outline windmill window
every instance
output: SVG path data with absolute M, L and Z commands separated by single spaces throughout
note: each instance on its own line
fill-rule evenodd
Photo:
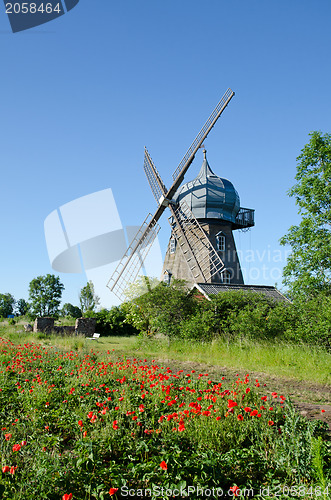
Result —
M 228 271 L 224 271 L 222 274 L 222 278 L 223 284 L 230 284 L 231 282 L 231 275 Z
M 175 253 L 176 245 L 176 240 L 175 238 L 171 238 L 170 243 L 170 254 L 171 254 Z
M 225 235 L 223 234 L 217 234 L 216 237 L 217 250 L 223 252 L 225 251 Z

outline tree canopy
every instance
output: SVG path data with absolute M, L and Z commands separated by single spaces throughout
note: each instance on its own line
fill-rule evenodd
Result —
M 144 290 L 147 290 L 145 277 L 141 277 L 136 284 L 132 287 L 134 298 L 130 301 L 124 303 L 121 307 L 126 315 L 126 321 L 133 325 L 138 330 L 149 334 L 162 333 L 170 336 L 174 336 L 179 333 L 181 323 L 194 312 L 197 306 L 197 302 L 195 298 L 189 294 L 185 282 L 181 280 L 173 279 L 170 285 L 163 282 L 158 282 L 154 279 L 149 278 L 148 281 L 153 286 L 148 286 L 149 290 L 144 293 L 139 293 Z
M 87 285 L 81 289 L 79 298 L 80 302 L 81 309 L 83 313 L 96 311 L 95 310 L 98 305 L 99 305 L 100 301 L 99 297 L 95 294 L 94 286 L 92 281 L 88 281 Z
M 79 318 L 82 316 L 82 312 L 80 308 L 69 303 L 65 303 L 62 308 L 61 311 L 61 315 L 65 317 L 66 316 L 68 316 L 74 318 Z
M 15 304 L 15 300 L 13 296 L 9 293 L 4 293 L 6 294 L 0 294 L 0 317 L 6 317 L 9 315 L 13 314 L 13 309 Z
M 24 300 L 26 299 L 20 298 L 16 303 L 16 310 L 18 315 L 21 316 L 26 315 L 29 310 L 30 305 Z
M 330 229 L 331 213 L 331 135 L 315 131 L 310 134 L 310 141 L 302 150 L 297 159 L 297 173 L 295 178 L 297 182 L 288 192 L 289 196 L 294 197 L 299 208 L 299 213 L 302 217 L 301 224 L 290 227 L 288 233 L 279 241 L 283 245 L 291 245 L 292 251 L 283 272 L 284 279 L 283 283 L 288 286 L 291 297 L 311 297 L 320 292 L 331 293 L 330 277 L 331 273 L 331 233 Z
M 62 293 L 64 286 L 60 281 L 59 277 L 54 276 L 56 275 L 47 274 L 46 276 L 39 276 L 31 281 L 29 285 L 29 297 L 31 316 L 50 316 L 57 317 L 59 313 L 59 308 L 61 301 Z

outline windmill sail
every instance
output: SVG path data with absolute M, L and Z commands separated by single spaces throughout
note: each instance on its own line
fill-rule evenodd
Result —
M 206 138 L 210 131 L 213 127 L 218 119 L 221 115 L 234 95 L 234 92 L 229 88 L 225 93 L 222 98 L 219 102 L 198 134 L 173 174 L 174 185 L 178 179 L 180 184 L 185 174 L 187 169 L 192 162 L 196 153 Z
M 228 89 L 223 96 L 200 131 L 175 171 L 173 175 L 173 184 L 167 192 L 158 172 L 155 167 L 147 150 L 145 149 L 144 169 L 151 187 L 154 196 L 159 204 L 154 216 L 149 215 L 145 220 L 107 285 L 121 300 L 128 285 L 134 281 L 151 246 L 159 230 L 158 221 L 171 200 L 182 181 L 198 150 L 234 95 L 232 90 Z M 200 267 L 197 261 L 201 261 L 200 273 L 203 278 L 202 281 L 207 281 L 209 273 L 217 273 L 222 264 L 218 256 L 208 273 L 205 263 L 207 252 L 204 245 L 199 246 L 195 235 L 199 232 L 196 225 L 194 231 L 189 228 L 195 218 L 178 212 L 176 216 L 178 220 L 177 229 L 178 237 L 185 235 L 186 241 L 190 242 L 190 248 L 197 267 Z M 199 225 L 201 231 L 200 236 L 206 235 Z
M 182 201 L 182 204 L 175 209 L 171 208 L 175 223 L 173 229 L 173 233 L 182 251 L 184 257 L 196 282 L 209 282 L 214 275 L 225 271 L 225 266 L 199 223 L 186 203 Z
M 152 191 L 155 198 L 158 203 L 160 203 L 161 198 L 165 196 L 167 192 L 167 190 L 153 162 L 146 148 L 145 147 L 144 164 L 144 170 Z
M 128 248 L 107 284 L 107 287 L 121 300 L 125 299 L 128 287 L 136 279 L 146 257 L 160 229 L 160 227 L 149 213 L 148 215 Z

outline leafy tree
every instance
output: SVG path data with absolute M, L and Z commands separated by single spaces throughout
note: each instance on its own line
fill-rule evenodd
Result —
M 185 282 L 181 280 L 173 280 L 170 286 L 161 281 L 156 287 L 154 282 L 153 288 L 149 286 L 149 291 L 123 304 L 122 307 L 126 315 L 126 320 L 130 323 L 138 330 L 149 334 L 162 333 L 171 336 L 175 336 L 179 334 L 181 323 L 187 318 L 194 313 L 198 306 L 198 302 L 193 295 L 188 294 L 187 288 Z M 140 284 L 136 285 L 138 291 L 145 287 L 145 278 L 142 276 Z
M 61 311 L 61 315 L 64 316 L 69 316 L 73 318 L 79 318 L 82 316 L 82 312 L 80 308 L 69 303 L 65 303 Z
M 60 281 L 60 279 L 54 275 L 47 274 L 46 276 L 39 276 L 31 281 L 29 285 L 29 297 L 31 308 L 30 310 L 33 317 L 40 316 L 49 316 L 58 317 L 62 293 L 64 286 Z
M 88 281 L 87 285 L 81 289 L 80 295 L 79 298 L 82 312 L 85 313 L 91 311 L 95 311 L 96 307 L 99 305 L 100 301 L 99 297 L 95 294 L 94 286 L 92 281 Z
M 18 315 L 20 316 L 24 316 L 29 311 L 29 307 L 30 307 L 27 301 L 24 300 L 26 299 L 19 299 L 16 304 L 16 310 Z
M 122 308 L 122 306 L 113 306 L 110 310 L 104 309 L 94 314 L 94 316 L 96 319 L 96 331 L 100 333 L 104 336 L 117 335 L 115 336 L 128 335 L 134 335 L 138 333 L 138 331 L 131 324 L 126 321 L 126 316 L 125 309 Z
M 13 314 L 13 309 L 15 304 L 15 300 L 13 296 L 9 293 L 5 293 L 7 294 L 0 294 L 0 317 L 6 317 Z
M 295 197 L 302 219 L 299 225 L 290 227 L 288 233 L 279 241 L 283 245 L 289 245 L 293 248 L 283 272 L 284 284 L 288 286 L 292 298 L 301 296 L 308 297 L 313 296 L 322 291 L 331 294 L 330 278 L 331 274 L 331 233 L 330 229 L 331 213 L 331 135 L 318 132 L 312 132 L 310 141 L 303 149 L 297 159 L 298 163 L 296 176 L 297 184 L 292 187 L 288 193 L 290 197 Z

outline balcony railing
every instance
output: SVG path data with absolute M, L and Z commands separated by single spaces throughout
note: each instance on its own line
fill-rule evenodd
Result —
M 254 226 L 254 212 L 256 212 L 252 209 L 244 208 L 240 208 L 240 209 L 235 221 L 236 227 L 238 229 L 246 228 Z

